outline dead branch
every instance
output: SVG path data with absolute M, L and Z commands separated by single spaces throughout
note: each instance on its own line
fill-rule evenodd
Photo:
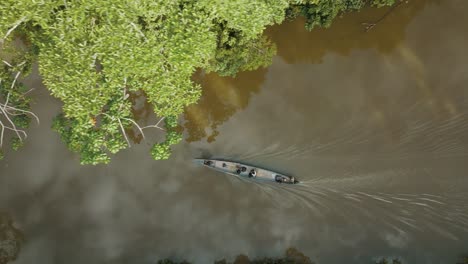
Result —
M 15 84 L 21 72 L 18 72 L 15 77 L 14 81 L 13 81 L 11 86 L 10 89 L 11 90 L 13 90 Z M 6 101 L 4 105 L 6 105 L 4 106 L 8 105 L 10 95 L 10 91 L 7 95 Z
M 16 29 L 19 25 L 25 21 L 27 17 L 25 17 L 27 16 L 23 17 L 16 22 L 11 29 L 8 30 L 6 34 L 1 40 L 2 44 L 6 38 L 10 35 L 12 31 Z
M 117 118 L 118 121 L 123 134 L 127 143 L 130 148 L 131 146 L 131 145 L 128 138 L 126 134 L 123 126 L 119 118 Z
M 165 118 L 166 117 L 162 117 L 155 125 L 153 125 L 142 127 L 142 129 L 151 128 L 157 128 L 162 130 L 165 131 L 165 129 L 158 126 Z
M 4 62 L 7 66 L 12 67 L 13 67 L 11 64 L 4 60 L 1 61 Z
M 134 120 L 127 118 L 123 118 L 122 116 L 122 119 L 127 120 L 133 123 L 137 128 L 140 132 L 143 138 L 144 140 L 145 138 L 145 134 L 144 136 L 143 130 Z
M 3 107 L 0 107 L 0 111 L 4 114 L 6 118 L 12 126 L 12 131 L 13 129 L 22 143 L 23 140 L 21 136 L 20 137 L 19 131 L 16 127 L 16 126 L 12 120 L 10 118 L 8 114 L 4 109 Z M 5 128 L 7 127 L 5 126 L 4 126 Z M 25 137 L 26 139 L 26 136 Z
M 403 0 L 400 0 L 389 9 L 385 14 L 376 21 L 371 23 L 367 22 L 362 23 L 363 26 L 365 26 L 365 31 L 367 32 L 374 28 L 378 24 L 382 21 L 389 15 L 399 6 L 403 3 Z
M 3 145 L 3 139 L 5 127 L 3 123 L 3 121 L 2 123 L 0 119 L 1 132 L 0 135 L 0 149 Z
M 0 149 L 3 145 L 3 141 L 5 128 L 6 129 L 13 131 L 17 134 L 21 141 L 21 136 L 19 136 L 19 133 L 21 133 L 23 134 L 25 139 L 27 138 L 27 134 L 24 130 L 18 129 L 13 128 L 6 125 L 2 122 L 0 121 L 1 132 L 0 135 Z
M 8 114 L 13 115 L 20 115 L 18 114 L 11 113 L 7 110 L 10 109 L 14 111 L 17 111 L 22 112 L 28 114 L 29 114 L 35 118 L 39 126 L 40 122 L 40 120 L 38 116 L 35 114 L 33 112 L 21 109 L 6 105 L 0 103 L 0 107 L 4 107 L 3 108 Z
M 118 122 L 121 129 L 123 135 L 129 147 L 131 147 L 131 145 L 124 128 L 120 119 L 105 113 L 101 113 L 104 115 L 108 117 L 113 121 L 117 119 Z
M 40 120 L 38 116 L 31 111 L 20 109 L 13 106 L 8 105 L 11 94 L 9 91 L 6 97 L 5 103 L 0 103 L 0 114 L 4 115 L 8 122 L 9 122 L 10 126 L 5 125 L 4 123 L 0 121 L 1 130 L 0 137 L 0 146 L 2 148 L 5 129 L 15 132 L 20 141 L 23 142 L 23 137 L 26 139 L 28 134 L 23 130 L 17 128 L 15 124 L 10 117 L 11 116 L 22 115 L 15 112 L 20 112 L 24 114 L 28 114 L 32 116 L 36 119 L 37 123 L 40 124 Z M 14 87 L 21 73 L 22 72 L 18 71 L 11 85 L 10 89 L 13 90 Z M 11 64 L 3 60 L 4 63 L 10 67 L 14 67 Z M 23 96 L 27 93 L 31 91 L 32 89 L 21 95 Z M 26 62 L 23 62 L 18 65 L 19 66 L 23 65 Z M 22 138 L 21 134 L 24 135 Z M 1 84 L 2 79 L 0 83 Z

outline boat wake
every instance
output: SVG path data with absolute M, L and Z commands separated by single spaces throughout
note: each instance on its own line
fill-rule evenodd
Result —
M 441 195 L 425 193 L 416 194 L 398 193 L 390 193 L 332 188 L 323 185 L 317 184 L 318 180 L 309 180 L 293 186 L 288 186 L 260 183 L 243 178 L 236 177 L 241 181 L 257 189 L 261 195 L 270 200 L 273 207 L 279 210 L 293 207 L 313 215 L 317 221 L 322 221 L 322 225 L 329 225 L 328 220 L 339 218 L 346 222 L 372 225 L 376 222 L 381 224 L 376 232 L 385 232 L 385 229 L 400 233 L 409 234 L 416 232 L 431 232 L 447 239 L 460 240 L 460 234 L 468 233 L 468 200 L 466 196 L 460 195 Z

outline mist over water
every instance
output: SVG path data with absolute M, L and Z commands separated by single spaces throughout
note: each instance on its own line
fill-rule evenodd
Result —
M 27 82 L 36 89 L 33 109 L 41 119 L 41 126 L 32 125 L 26 146 L 18 152 L 9 152 L 0 164 L 0 211 L 8 211 L 26 239 L 17 263 L 153 263 L 159 258 L 170 257 L 204 263 L 242 253 L 253 257 L 281 255 L 287 247 L 295 246 L 318 263 L 367 263 L 377 256 L 398 256 L 410 263 L 452 263 L 468 249 L 468 85 L 467 48 L 468 2 L 463 0 L 431 1 L 418 0 L 402 5 L 369 32 L 364 31 L 361 23 L 378 19 L 386 10 L 366 9 L 339 19 L 330 29 L 306 32 L 300 20 L 267 29 L 267 34 L 278 44 L 278 54 L 270 68 L 239 75 L 235 78 L 222 78 L 212 74 L 197 77 L 205 91 L 199 103 L 188 108 L 181 122 L 185 129 L 186 141 L 176 146 L 170 161 L 151 161 L 148 143 L 144 142 L 118 154 L 109 166 L 80 166 L 77 157 L 68 151 L 55 132 L 50 129 L 51 121 L 61 104 L 49 96 L 36 73 Z M 244 162 L 295 176 L 304 183 L 297 186 L 261 184 L 221 174 L 194 165 L 190 159 L 198 157 L 226 158 Z M 142 115 L 142 122 L 153 122 Z

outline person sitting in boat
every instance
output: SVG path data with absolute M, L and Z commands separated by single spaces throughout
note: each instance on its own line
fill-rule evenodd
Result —
M 251 169 L 249 173 L 249 177 L 255 177 L 256 175 L 256 170 L 255 169 Z
M 204 164 L 209 166 L 212 165 L 212 161 L 210 160 L 206 160 L 205 159 Z
M 279 183 L 282 183 L 282 177 L 278 175 L 275 176 L 275 181 Z

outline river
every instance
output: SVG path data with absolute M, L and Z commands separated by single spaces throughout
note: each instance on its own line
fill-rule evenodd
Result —
M 50 129 L 51 119 L 60 108 L 60 103 L 49 95 L 36 72 L 25 81 L 35 88 L 33 109 L 41 119 L 41 125 L 31 125 L 27 145 L 17 152 L 9 152 L 0 164 L 0 210 L 9 212 L 26 239 L 16 263 L 152 263 L 167 256 L 206 264 L 222 257 L 232 258 L 241 252 L 250 256 L 279 256 L 288 247 L 296 247 L 318 263 L 368 263 L 378 256 L 397 256 L 409 263 L 454 263 L 468 248 L 468 69 L 467 64 L 468 30 L 468 2 L 464 0 L 411 0 L 396 8 L 367 33 L 363 24 L 377 21 L 388 9 L 367 9 L 338 18 L 330 28 L 306 32 L 301 19 L 266 29 L 268 34 L 278 46 L 278 54 L 269 68 L 240 74 L 235 78 L 221 78 L 213 73 L 195 77 L 203 86 L 203 96 L 198 104 L 188 107 L 181 120 L 186 140 L 175 147 L 172 157 L 166 161 L 153 161 L 148 153 L 150 146 L 145 141 L 117 154 L 109 166 L 80 166 L 78 157 L 68 151 L 55 132 Z M 253 184 L 192 165 L 191 158 L 206 157 L 234 159 L 296 176 L 305 184 L 297 187 Z M 143 109 L 140 113 L 142 122 L 153 122 Z

